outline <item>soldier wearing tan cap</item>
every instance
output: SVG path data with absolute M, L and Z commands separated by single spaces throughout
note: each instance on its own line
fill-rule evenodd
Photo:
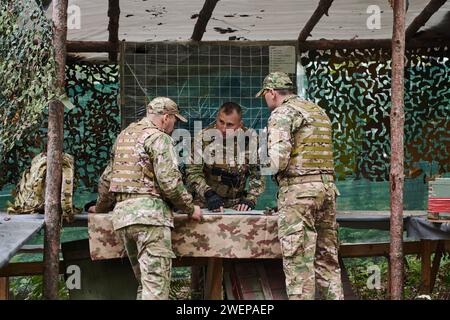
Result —
M 271 113 L 268 123 L 268 152 L 272 171 L 279 186 L 278 199 L 278 235 L 281 246 L 287 291 L 289 299 L 315 299 L 316 286 L 322 297 L 328 299 L 342 299 L 343 295 L 338 258 L 338 245 L 335 200 L 338 192 L 333 181 L 334 166 L 333 159 L 332 126 L 329 118 L 323 109 L 311 102 L 298 97 L 294 92 L 295 88 L 289 76 L 282 72 L 272 72 L 264 80 L 263 87 L 256 96 L 263 96 Z
M 171 229 L 173 225 L 172 207 L 198 221 L 201 219 L 201 209 L 193 204 L 192 196 L 184 187 L 173 147 L 173 141 L 170 135 L 177 120 L 188 121 L 181 115 L 175 102 L 165 97 L 159 97 L 152 100 L 147 107 L 147 116 L 141 120 L 131 124 L 120 133 L 113 148 L 112 160 L 101 177 L 99 184 L 99 193 L 95 212 L 108 212 L 114 207 L 112 217 L 114 229 L 122 239 L 139 285 L 137 299 L 168 299 L 172 259 L 175 258 L 171 243 Z

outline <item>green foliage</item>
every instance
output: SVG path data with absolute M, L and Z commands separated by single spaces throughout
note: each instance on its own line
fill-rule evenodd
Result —
M 182 278 L 178 279 L 173 279 L 171 282 L 169 295 L 169 299 L 172 300 L 189 300 L 190 298 L 190 279 L 188 278 Z
M 8 0 L 0 2 L 0 131 L 0 163 L 4 160 L 4 156 L 29 129 L 36 125 L 44 109 L 52 99 L 56 98 L 55 89 L 56 69 L 52 39 L 52 25 L 45 16 L 44 12 L 34 1 L 24 0 Z
M 386 258 L 382 257 L 370 258 L 344 259 L 348 274 L 354 291 L 359 298 L 365 300 L 372 300 L 387 299 L 388 273 L 388 263 Z M 419 257 L 415 256 L 406 256 L 405 261 L 405 271 L 404 298 L 409 300 L 416 299 L 421 295 L 420 291 L 421 287 L 421 262 Z M 446 255 L 441 261 L 440 268 L 436 280 L 435 286 L 432 294 L 430 295 L 431 299 L 450 299 L 450 258 Z M 368 267 L 374 264 L 380 268 L 381 276 L 381 289 L 368 289 L 367 282 L 369 276 Z
M 10 283 L 10 290 L 12 295 L 12 299 L 19 300 L 41 300 L 43 297 L 43 276 L 31 276 L 29 277 L 17 277 L 11 278 Z M 58 289 L 59 299 L 64 300 L 69 299 L 69 294 L 66 288 L 64 280 L 62 275 L 59 280 Z

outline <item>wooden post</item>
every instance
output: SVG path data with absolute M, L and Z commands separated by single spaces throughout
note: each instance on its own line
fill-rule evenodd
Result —
M 206 29 L 207 24 L 211 17 L 213 11 L 218 1 L 219 0 L 205 0 L 204 6 L 203 7 L 199 14 L 196 24 L 195 24 L 193 33 L 191 37 L 191 40 L 196 41 L 201 41 L 201 40 Z
M 322 17 L 323 15 L 327 15 L 328 17 L 328 11 L 333 1 L 334 0 L 320 0 L 320 1 L 315 11 L 307 22 L 303 29 L 302 30 L 299 35 L 298 40 L 299 43 L 304 41 L 309 37 L 312 30 Z
M 8 300 L 9 298 L 9 278 L 7 277 L 0 277 L 0 300 Z
M 403 200 L 404 170 L 404 111 L 403 107 L 404 101 L 404 79 L 405 33 L 405 10 L 406 12 L 405 0 L 394 0 L 394 22 L 392 42 L 392 82 L 391 87 L 392 102 L 390 120 L 391 155 L 390 168 L 390 206 L 391 210 L 390 225 L 390 234 L 391 238 L 390 253 L 391 268 L 390 273 L 391 299 L 395 300 L 399 300 L 403 298 Z
M 205 289 L 205 298 L 208 300 L 219 300 L 223 299 L 222 291 L 223 273 L 223 264 L 221 258 L 209 258 L 207 266 Z
M 120 43 L 115 43 L 108 41 L 66 41 L 66 48 L 67 52 L 105 52 L 112 53 L 120 51 Z
M 45 224 L 44 247 L 44 284 L 43 293 L 44 299 L 58 299 L 59 257 L 61 220 L 61 198 L 62 164 L 63 138 L 64 108 L 63 104 L 59 101 L 54 100 L 49 104 L 48 113 L 48 134 L 47 157 L 46 187 L 45 192 Z M 53 44 L 55 51 L 55 59 L 57 67 L 56 81 L 57 91 L 60 95 L 65 89 L 65 68 L 66 50 L 65 43 L 67 36 L 67 14 L 68 0 L 53 0 L 53 11 L 52 18 L 54 26 Z
M 430 0 L 430 1 L 420 14 L 416 17 L 406 30 L 406 35 L 405 35 L 407 40 L 414 36 L 414 35 L 422 26 L 426 24 L 426 23 L 435 12 L 438 11 L 441 6 L 444 5 L 447 0 Z
M 120 13 L 119 0 L 108 0 L 108 12 L 109 22 L 108 26 L 109 36 L 109 42 L 117 45 L 118 49 L 119 37 L 118 33 L 119 31 L 119 21 Z M 109 52 L 109 59 L 113 62 L 117 62 L 117 58 L 118 54 L 116 49 L 116 52 Z
M 431 245 L 432 241 L 430 240 L 422 240 L 421 243 L 422 243 L 421 256 L 421 278 L 422 282 L 420 290 L 422 294 L 430 294 L 431 292 L 431 253 L 432 255 Z

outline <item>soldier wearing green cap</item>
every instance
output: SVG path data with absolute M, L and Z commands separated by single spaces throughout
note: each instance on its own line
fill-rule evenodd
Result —
M 278 235 L 281 246 L 287 291 L 289 299 L 315 299 L 316 286 L 322 298 L 329 299 L 343 299 L 343 295 L 338 258 L 338 242 L 335 203 L 338 192 L 333 181 L 334 168 L 333 159 L 332 130 L 330 119 L 322 108 L 311 102 L 298 97 L 295 93 L 295 87 L 288 75 L 282 72 L 272 72 L 264 80 L 262 88 L 255 97 L 263 96 L 271 113 L 268 123 L 268 152 L 271 169 L 279 186 L 278 199 Z
M 119 134 L 113 147 L 112 160 L 103 173 L 99 183 L 99 192 L 95 212 L 108 212 L 114 207 L 112 217 L 114 230 L 119 234 L 123 241 L 134 272 L 139 284 L 137 299 L 168 299 L 172 259 L 175 258 L 171 243 L 171 229 L 173 225 L 172 206 L 198 222 L 201 218 L 201 209 L 193 204 L 192 196 L 184 187 L 173 147 L 173 141 L 170 135 L 173 131 L 176 120 L 188 121 L 181 115 L 175 102 L 165 97 L 159 97 L 152 100 L 147 107 L 147 116 L 141 120 L 131 124 Z

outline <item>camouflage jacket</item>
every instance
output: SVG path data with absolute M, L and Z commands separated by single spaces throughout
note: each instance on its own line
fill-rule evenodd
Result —
M 40 212 L 44 212 L 45 200 L 45 186 L 47 162 L 47 158 L 45 153 L 40 153 L 33 158 L 30 167 L 23 172 L 22 177 L 16 188 L 14 204 L 9 205 L 7 211 L 12 214 L 22 214 Z M 62 176 L 61 203 L 63 218 L 68 221 L 72 221 L 74 214 L 80 211 L 73 206 L 74 172 L 74 159 L 72 155 L 63 153 L 62 158 Z
M 265 179 L 260 173 L 259 160 L 250 157 L 258 154 L 257 149 L 258 142 L 256 138 L 254 146 L 245 145 L 245 151 L 241 153 L 238 152 L 238 139 L 234 138 L 234 141 L 229 142 L 229 146 L 233 146 L 234 154 L 230 151 L 231 157 L 226 157 L 226 150 L 227 148 L 226 141 L 216 141 L 215 136 L 211 133 L 215 127 L 215 122 L 197 134 L 193 142 L 191 164 L 187 166 L 186 171 L 187 184 L 195 195 L 196 200 L 201 202 L 204 201 L 204 193 L 211 189 L 225 199 L 225 206 L 231 206 L 237 203 L 238 200 L 242 198 L 256 203 L 258 196 L 265 190 Z M 250 134 L 248 129 L 245 127 L 241 133 Z M 248 190 L 246 190 L 247 179 L 249 184 Z M 240 159 L 238 153 L 242 155 Z M 217 154 L 218 158 L 214 158 Z M 252 146 L 254 149 L 252 153 Z
M 278 181 L 283 178 L 307 175 L 324 174 L 333 174 L 333 155 L 331 135 L 331 124 L 329 119 L 325 112 L 319 106 L 295 96 L 290 96 L 285 99 L 280 106 L 273 110 L 268 121 L 268 153 L 272 170 L 271 174 L 276 175 Z
M 183 184 L 181 174 L 178 168 L 178 162 L 173 147 L 173 141 L 170 136 L 161 131 L 155 136 L 148 137 L 144 143 L 144 147 L 153 165 L 156 181 L 162 196 L 161 198 L 150 195 L 146 195 L 129 193 L 116 193 L 112 194 L 109 189 L 112 173 L 112 159 L 114 159 L 114 146 L 111 160 L 100 178 L 98 189 L 99 194 L 97 199 L 96 212 L 109 212 L 114 205 L 113 216 L 113 222 L 115 230 L 134 224 L 159 225 L 164 226 L 173 227 L 173 223 L 172 206 L 178 209 L 178 213 L 192 214 L 194 210 L 192 195 L 188 192 Z

